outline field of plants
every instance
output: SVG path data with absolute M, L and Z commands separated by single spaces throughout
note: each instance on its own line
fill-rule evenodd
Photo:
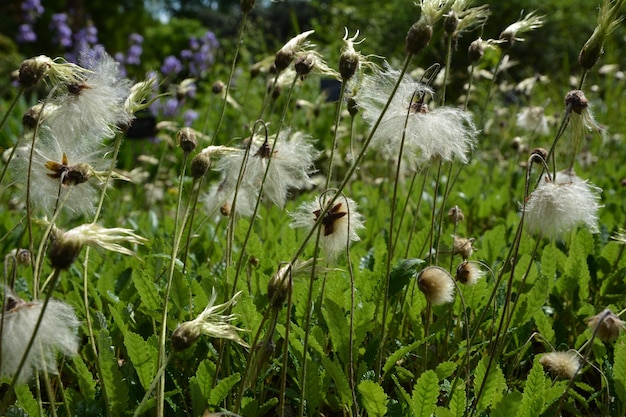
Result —
M 99 41 L 104 37 L 90 21 L 77 31 L 71 12 L 53 13 L 40 32 L 45 9 L 38 0 L 24 0 L 18 33 L 10 34 L 19 61 L 0 83 L 0 247 L 4 256 L 0 301 L 0 416 L 371 416 L 461 417 L 484 416 L 625 416 L 626 412 L 626 206 L 625 77 L 623 0 L 599 0 L 583 42 L 560 52 L 546 49 L 556 37 L 568 37 L 557 23 L 567 18 L 536 9 L 517 10 L 510 21 L 491 20 L 490 6 L 467 0 L 406 0 L 405 13 L 416 17 L 403 32 L 402 54 L 372 49 L 369 45 L 385 45 L 385 35 L 370 28 L 311 20 L 312 27 L 297 27 L 274 49 L 263 52 L 263 32 L 250 17 L 261 5 L 241 0 L 232 37 L 223 38 L 201 25 L 173 19 L 166 28 L 187 43 L 177 51 L 167 41 L 167 31 L 129 34 L 126 51 L 108 51 Z M 49 38 L 63 54 L 20 56 L 19 51 L 40 37 Z M 561 64 L 543 72 L 533 53 L 543 51 Z M 164 46 L 162 59 L 145 49 L 159 40 Z

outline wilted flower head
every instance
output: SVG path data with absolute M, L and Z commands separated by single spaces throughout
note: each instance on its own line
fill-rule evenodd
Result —
M 231 308 L 236 302 L 241 292 L 236 293 L 232 299 L 222 304 L 214 305 L 218 294 L 213 290 L 211 298 L 206 308 L 193 320 L 182 323 L 172 334 L 172 345 L 175 350 L 179 351 L 184 350 L 191 346 L 201 335 L 205 335 L 214 338 L 228 339 L 237 343 L 244 347 L 249 348 L 248 344 L 239 336 L 238 332 L 243 330 L 234 326 L 230 323 L 238 317 L 233 314 L 222 314 Z
M 416 5 L 420 7 L 421 13 L 419 20 L 411 26 L 407 33 L 405 41 L 405 48 L 407 53 L 415 55 L 422 51 L 429 43 L 432 37 L 433 30 L 433 26 L 443 15 L 449 11 L 451 6 L 455 0 L 420 0 Z
M 621 230 L 612 236 L 613 239 L 622 244 L 626 244 L 626 231 L 625 229 L 621 229 Z
M 145 80 L 132 85 L 130 92 L 124 103 L 124 109 L 127 114 L 134 114 L 139 111 L 148 108 L 152 101 L 149 99 L 153 93 L 157 85 L 157 77 L 156 73 L 154 73 Z
M 444 28 L 447 34 L 452 37 L 455 42 L 462 33 L 471 31 L 482 25 L 487 21 L 489 14 L 489 5 L 483 5 L 475 7 L 470 7 L 473 0 L 455 0 L 444 21 Z
M 510 25 L 504 30 L 501 33 L 499 38 L 503 45 L 504 46 L 510 46 L 516 41 L 522 41 L 525 39 L 517 37 L 525 32 L 529 32 L 542 26 L 544 22 L 543 21 L 544 16 L 536 16 L 534 10 L 516 22 Z
M 330 68 L 319 53 L 315 51 L 305 51 L 296 54 L 294 65 L 295 70 L 302 80 L 309 75 L 317 75 L 339 79 L 341 79 L 338 72 Z
M 20 383 L 28 382 L 36 372 L 44 370 L 53 374 L 57 374 L 56 357 L 58 352 L 68 356 L 77 355 L 78 345 L 77 331 L 79 322 L 71 306 L 61 301 L 50 298 L 32 346 L 17 380 Z M 29 343 L 44 305 L 42 300 L 27 302 L 5 288 L 7 303 L 4 307 L 4 312 L 0 315 L 3 325 L 0 337 L 2 360 L 0 364 L 0 376 L 13 376 L 18 371 L 18 367 Z
M 591 36 L 580 51 L 578 59 L 580 64 L 583 69 L 588 70 L 592 68 L 597 62 L 603 52 L 603 46 L 607 36 L 613 32 L 622 21 L 623 17 L 618 16 L 624 1 L 622 0 L 615 1 L 611 0 L 604 0 L 601 5 L 598 16 L 598 23 Z
M 543 107 L 537 106 L 528 106 L 530 107 L 525 107 L 517 114 L 516 125 L 524 130 L 534 134 L 545 135 L 549 133 L 548 121 L 544 113 Z
M 580 368 L 580 363 L 578 355 L 575 351 L 568 351 L 566 352 L 553 352 L 545 353 L 539 360 L 540 364 L 556 376 L 567 379 L 572 379 L 578 372 Z
M 458 265 L 455 276 L 456 280 L 468 286 L 475 285 L 486 273 L 479 267 L 477 263 L 465 260 L 465 261 Z
M 297 52 L 308 50 L 313 46 L 306 40 L 315 30 L 309 30 L 298 35 L 289 40 L 276 54 L 274 62 L 277 72 L 281 72 L 288 67 L 296 55 Z
M 364 227 L 362 215 L 357 210 L 357 204 L 353 200 L 342 195 L 337 197 L 331 204 L 333 197 L 331 193 L 326 193 L 313 201 L 301 204 L 295 212 L 290 213 L 292 220 L 291 227 L 295 228 L 302 227 L 311 228 L 318 220 L 322 216 L 321 224 L 320 243 L 321 248 L 328 260 L 334 260 L 341 252 L 345 251 L 349 244 L 361 240 L 356 232 Z
M 313 262 L 312 257 L 311 259 L 304 261 L 297 260 L 293 263 L 286 262 L 281 264 L 277 271 L 272 277 L 268 283 L 268 298 L 271 306 L 275 308 L 281 308 L 283 304 L 287 299 L 292 287 L 292 279 L 297 276 L 310 273 Z
M 573 90 L 568 92 L 565 98 L 565 104 L 567 109 L 571 109 L 572 113 L 571 118 L 572 129 L 575 135 L 583 135 L 585 130 L 591 131 L 592 130 L 599 130 L 600 128 L 596 121 L 590 108 L 590 104 L 583 91 L 579 90 Z
M 413 81 L 410 76 L 404 76 L 372 139 L 372 147 L 381 151 L 386 158 L 396 159 L 399 155 L 402 136 L 406 126 L 403 156 L 413 167 L 431 160 L 440 158 L 445 161 L 457 159 L 465 164 L 468 160 L 468 154 L 474 146 L 478 132 L 472 120 L 471 114 L 460 109 L 449 107 L 439 107 L 429 111 L 425 100 L 433 91 L 422 83 Z M 388 99 L 388 95 L 397 82 L 400 72 L 389 69 L 385 71 L 378 71 L 371 75 L 365 75 L 360 89 L 355 98 L 363 113 L 364 118 L 372 128 L 379 118 Z
M 455 224 L 459 223 L 465 219 L 464 215 L 461 209 L 456 205 L 454 207 L 450 208 L 450 209 L 447 214 L 449 220 Z
M 483 40 L 480 36 L 479 38 L 472 42 L 471 43 L 468 48 L 468 58 L 472 64 L 476 64 L 482 57 L 486 48 L 494 48 L 495 41 L 491 39 L 487 40 Z
M 574 175 L 567 176 L 557 173 L 555 182 L 546 176 L 538 186 L 527 198 L 525 209 L 525 224 L 529 233 L 536 234 L 552 239 L 560 236 L 570 231 L 579 224 L 586 226 L 592 234 L 598 232 L 597 223 L 598 219 L 597 212 L 600 207 L 599 202 L 601 189 Z
M 67 269 L 79 255 L 82 247 L 86 245 L 96 247 L 126 255 L 134 255 L 133 251 L 121 245 L 120 243 L 139 244 L 146 243 L 146 239 L 134 233 L 132 230 L 123 228 L 105 228 L 94 223 L 89 223 L 74 228 L 66 232 L 53 228 L 52 235 L 52 241 L 48 256 L 53 267 L 60 269 Z
M 434 305 L 439 305 L 452 302 L 454 301 L 454 290 L 455 286 L 452 276 L 444 269 L 437 266 L 429 266 L 421 271 L 417 276 L 418 284 L 419 288 L 425 296 L 428 302 Z
M 52 59 L 44 55 L 41 55 L 36 57 L 30 58 L 22 62 L 18 71 L 18 80 L 21 86 L 25 88 L 29 88 L 35 85 L 41 80 L 47 78 L 54 85 L 61 83 L 73 83 L 78 82 L 84 78 L 90 71 L 75 64 L 64 62 L 60 59 Z
M 626 322 L 621 319 L 609 309 L 605 309 L 600 313 L 587 319 L 587 322 L 589 326 L 595 333 L 598 338 L 604 342 L 614 342 L 619 336 L 620 332 L 624 330 Z

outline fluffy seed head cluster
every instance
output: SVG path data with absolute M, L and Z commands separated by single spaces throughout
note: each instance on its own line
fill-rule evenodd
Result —
M 236 293 L 233 298 L 222 304 L 214 305 L 218 294 L 214 290 L 210 300 L 206 308 L 195 319 L 185 322 L 178 326 L 171 336 L 172 344 L 173 348 L 178 351 L 184 350 L 191 346 L 201 335 L 205 335 L 214 338 L 228 339 L 237 343 L 244 347 L 249 348 L 248 344 L 237 333 L 243 330 L 230 324 L 238 317 L 233 314 L 222 314 L 231 308 L 236 302 L 241 292 Z
M 310 137 L 300 132 L 293 132 L 285 130 L 280 133 L 274 147 L 272 141 L 258 136 L 254 136 L 249 150 L 243 149 L 225 154 L 217 163 L 217 168 L 222 174 L 222 180 L 219 185 L 213 188 L 206 199 L 208 212 L 212 213 L 226 203 L 231 207 L 242 164 L 247 152 L 249 152 L 244 169 L 243 176 L 237 194 L 235 209 L 237 213 L 243 216 L 251 216 L 258 197 L 266 170 L 269 163 L 269 170 L 263 186 L 263 197 L 272 203 L 282 208 L 286 203 L 290 189 L 302 189 L 308 187 L 311 183 L 310 175 L 314 170 L 314 160 L 318 157 L 319 153 L 315 148 Z
M 432 90 L 423 84 L 413 81 L 410 76 L 404 76 L 397 91 L 373 136 L 371 146 L 380 151 L 384 157 L 395 160 L 399 155 L 402 138 L 406 122 L 403 157 L 414 168 L 433 159 L 441 159 L 445 161 L 456 159 L 464 163 L 468 163 L 468 154 L 473 149 L 478 132 L 472 120 L 471 114 L 460 109 L 449 107 L 439 107 L 429 111 L 424 101 L 425 97 L 432 94 Z M 372 75 L 365 75 L 360 89 L 355 99 L 362 110 L 363 117 L 370 126 L 374 126 L 387 102 L 389 93 L 398 80 L 400 72 L 390 69 L 377 71 Z
M 79 323 L 72 307 L 61 301 L 54 299 L 50 299 L 34 341 L 18 378 L 19 383 L 28 382 L 36 372 L 44 370 L 53 374 L 57 374 L 56 356 L 59 352 L 68 356 L 77 355 L 78 345 L 77 331 Z M 43 301 L 26 302 L 14 294 L 7 290 L 5 311 L 0 317 L 3 322 L 2 334 L 0 340 L 2 351 L 2 360 L 0 364 L 0 376 L 12 377 L 17 372 L 19 364 L 27 347 L 43 308 Z
M 578 373 L 580 366 L 579 358 L 576 352 L 572 351 L 565 352 L 552 352 L 544 354 L 539 360 L 540 364 L 554 375 L 561 378 L 568 379 L 572 379 Z
M 328 261 L 334 261 L 339 254 L 346 251 L 349 244 L 360 240 L 357 231 L 364 228 L 363 217 L 357 210 L 357 204 L 350 198 L 340 196 L 331 203 L 333 196 L 327 193 L 312 201 L 301 204 L 296 211 L 290 213 L 292 220 L 291 227 L 296 228 L 302 227 L 311 229 L 321 216 L 320 246 Z
M 539 234 L 550 239 L 556 238 L 570 231 L 578 225 L 583 225 L 593 233 L 597 233 L 598 210 L 600 206 L 599 202 L 601 189 L 581 179 L 575 175 L 557 173 L 555 182 L 545 177 L 536 189 L 528 196 L 525 207 L 525 224 L 528 232 L 532 234 Z
M 428 302 L 434 305 L 440 305 L 454 301 L 454 289 L 455 287 L 453 279 L 449 273 L 443 268 L 436 266 L 431 266 L 422 270 L 417 276 L 419 288 L 425 296 Z
M 133 251 L 121 245 L 120 243 L 139 244 L 145 243 L 146 239 L 136 234 L 131 229 L 117 228 L 105 228 L 94 223 L 89 223 L 74 228 L 66 232 L 54 228 L 52 234 L 52 241 L 48 255 L 52 266 L 59 269 L 68 269 L 80 253 L 83 246 L 87 245 L 126 255 L 134 255 Z
M 464 284 L 469 286 L 474 285 L 485 275 L 484 271 L 475 263 L 467 260 L 458 265 L 456 272 L 456 280 Z
M 626 322 L 621 319 L 609 309 L 605 309 L 600 313 L 587 319 L 587 322 L 589 326 L 595 333 L 598 338 L 604 342 L 614 342 L 618 338 L 620 333 L 625 329 Z
M 32 136 L 18 149 L 11 165 L 16 179 L 23 184 L 29 176 L 29 161 L 32 152 L 31 185 L 31 199 L 34 210 L 50 216 L 62 201 L 64 212 L 72 216 L 93 214 L 96 197 L 103 182 L 97 172 L 105 172 L 111 164 L 103 139 L 111 138 L 122 128 L 129 124 L 133 116 L 126 109 L 124 104 L 130 94 L 130 82 L 121 77 L 117 63 L 107 54 L 85 54 L 81 58 L 82 71 L 77 73 L 81 76 L 70 79 L 65 77 L 45 106 L 36 114 L 35 123 L 39 122 L 40 128 L 33 146 Z

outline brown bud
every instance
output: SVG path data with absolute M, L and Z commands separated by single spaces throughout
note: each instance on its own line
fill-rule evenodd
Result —
M 359 54 L 354 52 L 349 52 L 347 51 L 341 54 L 339 64 L 339 69 L 341 76 L 344 81 L 350 80 L 356 72 L 358 68 L 359 62 Z
M 482 57 L 484 53 L 485 48 L 484 43 L 482 39 L 478 39 L 473 41 L 468 48 L 468 58 L 472 64 L 476 64 Z
M 255 2 L 255 0 L 241 0 L 241 2 L 240 4 L 242 13 L 246 14 L 250 12 L 254 6 Z
M 200 152 L 192 158 L 190 166 L 190 171 L 193 179 L 199 179 L 203 177 L 208 171 L 211 165 L 211 160 L 209 155 L 205 152 Z
M 433 31 L 432 26 L 420 20 L 411 26 L 411 27 L 407 33 L 405 41 L 405 45 L 406 53 L 416 55 L 424 49 L 429 43 L 432 37 Z
M 454 11 L 450 11 L 448 15 L 446 17 L 444 21 L 444 29 L 446 34 L 450 36 L 451 35 L 453 35 L 456 31 L 459 23 L 459 19 L 455 12 Z
M 195 149 L 197 145 L 197 141 L 195 133 L 192 128 L 186 127 L 178 131 L 177 137 L 177 141 L 185 154 L 189 154 L 191 152 Z
M 464 220 L 464 215 L 462 211 L 459 207 L 455 205 L 455 206 L 450 209 L 447 214 L 450 221 L 454 223 L 455 224 L 457 224 Z
M 297 74 L 303 77 L 307 75 L 311 72 L 314 67 L 315 63 L 315 58 L 313 54 L 308 53 L 302 55 L 297 58 L 294 64 L 295 69 Z
M 582 114 L 583 111 L 588 108 L 589 104 L 588 100 L 585 95 L 583 91 L 579 90 L 572 90 L 566 94 L 565 101 L 565 105 L 571 108 L 571 110 L 578 114 Z
M 221 81 L 217 80 L 219 81 L 214 82 L 211 89 L 212 93 L 216 94 L 220 94 L 224 89 L 225 88 L 225 84 Z
M 39 59 L 42 57 L 34 57 L 26 60 L 22 62 L 19 68 L 18 82 L 22 87 L 27 88 L 33 87 L 35 85 L 43 78 L 50 67 L 50 63 L 46 60 Z
M 357 103 L 355 99 L 351 97 L 352 98 L 349 98 L 347 102 L 347 106 L 349 114 L 353 117 L 357 115 L 359 110 L 358 104 Z
M 83 245 L 75 239 L 64 239 L 63 234 L 61 234 L 53 237 L 48 254 L 48 257 L 53 268 L 61 270 L 67 270 L 79 255 Z
M 539 147 L 535 148 L 531 151 L 531 156 L 533 155 L 537 155 L 541 157 L 544 161 L 546 161 L 548 156 L 548 152 L 545 148 Z

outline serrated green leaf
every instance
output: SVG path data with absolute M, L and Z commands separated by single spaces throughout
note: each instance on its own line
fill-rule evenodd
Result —
M 156 374 L 158 354 L 158 350 L 149 344 L 140 336 L 128 330 L 124 336 L 124 342 L 130 359 L 144 389 L 148 389 L 153 379 Z
M 384 374 L 387 374 L 395 365 L 401 358 L 418 348 L 424 341 L 416 341 L 409 345 L 401 347 L 390 355 L 385 362 L 383 368 Z
M 158 291 L 151 278 L 144 270 L 133 270 L 132 277 L 133 283 L 139 295 L 144 311 L 148 312 L 149 314 L 153 312 L 158 313 L 162 308 L 162 300 L 158 293 Z
M 73 367 L 74 372 L 77 378 L 78 383 L 80 392 L 84 398 L 92 400 L 95 398 L 96 391 L 95 387 L 96 383 L 91 373 L 84 362 L 81 356 L 76 355 L 72 357 Z
M 490 417 L 510 417 L 516 414 L 522 399 L 522 394 L 518 391 L 513 391 L 507 393 L 502 399 L 495 404 L 491 410 Z
M 415 417 L 431 417 L 435 410 L 439 393 L 438 377 L 435 372 L 431 370 L 427 370 L 419 377 L 413 389 L 411 401 L 411 409 Z
M 622 403 L 622 407 L 626 408 L 626 345 L 623 343 L 615 343 L 615 356 L 613 370 L 614 392 Z
M 387 404 L 388 400 L 387 395 L 379 384 L 369 380 L 364 380 L 358 384 L 358 390 L 361 395 L 361 401 L 362 405 L 367 412 L 368 416 L 373 417 L 381 417 L 387 414 Z
M 332 360 L 327 355 L 321 356 L 322 364 L 325 370 L 330 376 L 334 383 L 340 399 L 343 404 L 349 407 L 352 406 L 352 392 L 346 375 L 337 362 Z
M 476 368 L 474 383 L 476 392 L 479 392 L 484 380 L 484 386 L 481 397 L 477 401 L 476 409 L 480 412 L 484 411 L 492 405 L 499 401 L 502 397 L 502 392 L 506 387 L 505 379 L 500 368 L 496 364 L 492 363 L 488 374 L 486 374 L 489 358 L 486 356 L 481 359 Z
M 457 367 L 456 363 L 450 361 L 447 361 L 439 363 L 435 369 L 435 371 L 439 380 L 440 381 L 450 376 L 455 371 Z
M 328 327 L 328 329 L 334 352 L 336 352 L 343 363 L 348 363 L 348 357 L 349 337 L 350 339 L 348 318 L 342 308 L 334 301 L 326 297 L 322 310 L 323 315 Z
M 436 417 L 454 417 L 453 413 L 448 409 L 441 407 L 436 407 L 436 409 L 434 415 Z
M 555 343 L 555 332 L 553 328 L 553 324 L 551 319 L 540 309 L 533 315 L 533 319 L 537 328 L 538 332 L 549 342 L 553 344 Z
M 15 393 L 19 406 L 24 409 L 29 416 L 39 416 L 40 412 L 37 400 L 34 397 L 27 384 L 19 384 L 15 386 Z
M 392 297 L 402 290 L 416 274 L 417 270 L 425 261 L 417 258 L 410 259 L 402 260 L 393 267 L 390 273 L 389 288 L 389 297 Z
M 128 409 L 129 398 L 128 395 L 128 387 L 124 382 L 121 375 L 118 364 L 118 360 L 115 356 L 111 339 L 106 329 L 101 329 L 98 334 L 98 359 L 102 380 L 101 382 L 106 390 L 109 404 L 114 415 L 123 416 Z
M 466 407 L 466 400 L 465 383 L 463 380 L 459 380 L 459 384 L 453 393 L 449 404 L 449 408 L 452 416 L 457 417 L 462 417 L 465 415 Z
M 234 386 L 241 378 L 239 373 L 234 373 L 223 379 L 218 382 L 218 383 L 211 391 L 209 399 L 209 404 L 217 406 L 222 401 L 228 396 L 231 390 Z
M 542 365 L 536 359 L 524 385 L 524 390 L 520 406 L 516 415 L 519 417 L 531 417 L 538 416 L 543 408 L 544 399 L 543 398 L 545 388 L 547 380 L 544 373 Z
M 208 359 L 204 359 L 199 365 L 194 376 L 190 378 L 189 382 L 191 390 L 192 407 L 196 415 L 202 415 L 209 401 L 211 393 L 211 388 L 213 381 L 213 376 L 215 373 L 215 364 Z

